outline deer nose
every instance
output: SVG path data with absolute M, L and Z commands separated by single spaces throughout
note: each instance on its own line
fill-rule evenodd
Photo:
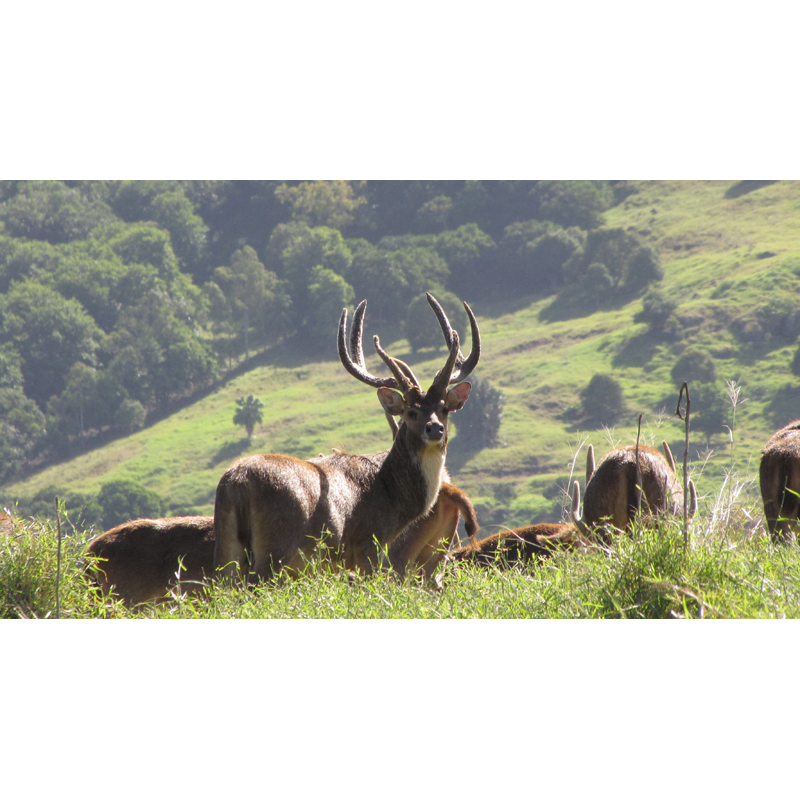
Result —
M 426 424 L 425 433 L 427 438 L 432 441 L 439 441 L 443 438 L 445 430 L 444 425 L 437 421 L 430 421 Z

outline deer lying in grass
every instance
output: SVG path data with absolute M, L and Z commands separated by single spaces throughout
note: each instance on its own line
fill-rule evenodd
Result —
M 590 444 L 587 454 L 586 483 L 583 516 L 578 513 L 580 494 L 578 483 L 574 483 L 572 521 L 584 537 L 597 537 L 606 544 L 611 540 L 607 525 L 622 531 L 629 528 L 639 509 L 650 516 L 682 513 L 684 497 L 683 488 L 676 476 L 674 459 L 667 443 L 662 442 L 664 454 L 651 447 L 638 444 L 639 458 L 638 477 L 636 459 L 637 445 L 631 444 L 611 450 L 601 461 L 595 471 L 594 452 Z M 691 479 L 688 483 L 690 492 L 689 513 L 692 517 L 697 509 L 696 490 Z
M 593 546 L 592 540 L 580 533 L 573 523 L 538 523 L 531 525 L 502 531 L 454 550 L 445 555 L 445 560 L 459 562 L 465 561 L 487 567 L 492 566 L 506 568 L 527 563 L 533 559 L 542 560 L 550 557 L 558 550 L 577 550 L 584 551 Z M 580 496 L 573 495 L 573 513 L 577 513 L 577 505 Z
M 474 368 L 480 356 L 480 335 L 474 315 L 465 303 L 472 330 L 472 351 L 466 360 L 460 352 L 458 337 L 435 298 L 427 297 L 438 318 L 450 350 L 446 363 L 425 392 L 408 366 L 384 353 L 377 336 L 373 337 L 376 350 L 393 375 L 379 379 L 365 369 L 360 339 L 366 300 L 357 307 L 351 339 L 352 356 L 346 343 L 347 311 L 343 309 L 338 332 L 338 350 L 343 365 L 351 375 L 376 389 L 384 411 L 402 420 L 392 446 L 381 462 L 367 456 L 339 453 L 308 461 L 281 454 L 268 454 L 239 459 L 224 473 L 218 486 L 215 503 L 216 542 L 214 564 L 226 579 L 240 575 L 270 580 L 281 568 L 296 570 L 322 544 L 336 563 L 369 575 L 378 565 L 381 552 L 409 525 L 430 511 L 440 491 L 446 453 L 448 414 L 463 407 L 472 386 L 464 380 Z
M 759 469 L 760 487 L 768 529 L 772 541 L 776 543 L 793 543 L 796 539 L 800 509 L 800 420 L 795 420 L 779 430 L 769 439 L 763 450 Z
M 203 582 L 213 576 L 214 534 L 214 519 L 206 516 L 192 516 L 160 519 L 138 519 L 121 524 L 93 539 L 88 545 L 86 574 L 92 583 L 100 588 L 104 596 L 114 595 L 130 606 L 164 597 L 174 586 L 189 594 L 199 594 L 203 589 Z

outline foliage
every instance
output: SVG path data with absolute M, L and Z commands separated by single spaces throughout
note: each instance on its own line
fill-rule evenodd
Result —
M 251 439 L 255 425 L 261 423 L 263 419 L 263 413 L 264 403 L 260 400 L 251 394 L 246 397 L 241 397 L 236 400 L 236 410 L 233 419 L 233 424 L 244 426 L 246 430 L 248 439 Z
M 549 220 L 565 227 L 575 226 L 588 230 L 596 228 L 601 224 L 601 213 L 613 205 L 613 194 L 605 182 L 579 181 L 538 181 L 530 191 L 537 208 L 536 218 L 544 220 Z
M 579 394 L 584 415 L 605 426 L 612 425 L 621 418 L 626 409 L 622 387 L 618 380 L 609 375 L 597 373 L 593 376 L 588 385 Z
M 680 387 L 684 382 L 688 382 L 690 386 L 696 383 L 712 383 L 718 378 L 714 358 L 704 349 L 694 346 L 686 349 L 674 365 L 671 372 L 672 381 L 676 387 Z
M 413 351 L 417 352 L 422 348 L 428 347 L 443 348 L 445 344 L 441 329 L 436 317 L 432 312 L 426 297 L 422 295 L 414 299 L 408 306 L 404 322 L 405 335 Z M 455 295 L 449 292 L 434 288 L 432 292 L 444 310 L 454 329 L 458 331 L 461 343 L 466 341 L 462 338 L 469 329 L 467 319 L 463 306 Z
M 313 348 L 322 352 L 333 353 L 332 345 L 337 324 L 343 308 L 347 307 L 352 310 L 355 295 L 352 287 L 339 275 L 332 270 L 317 265 L 312 271 L 308 288 L 309 312 L 304 322 L 304 328 Z
M 106 203 L 90 199 L 77 190 L 68 188 L 60 181 L 26 181 L 21 183 L 19 190 L 13 197 L 0 204 L 0 222 L 4 223 L 6 232 L 9 236 L 42 240 L 55 244 L 86 238 L 97 227 L 114 218 Z
M 77 360 L 92 363 L 102 333 L 78 301 L 66 299 L 57 292 L 30 279 L 13 285 L 7 294 L 0 298 L 0 342 L 12 345 L 19 354 L 26 395 L 43 408 L 51 394 L 63 391 L 68 371 Z
M 292 219 L 304 222 L 312 226 L 324 226 L 341 229 L 353 221 L 356 210 L 367 202 L 367 198 L 363 196 L 355 196 L 355 190 L 352 181 L 337 180 L 339 181 L 324 181 L 304 182 L 292 187 L 283 182 L 274 192 L 282 204 L 288 203 L 292 210 Z M 363 189 L 364 181 L 358 184 L 357 189 Z
M 97 501 L 103 511 L 101 522 L 102 526 L 107 529 L 133 519 L 146 518 L 159 518 L 163 516 L 163 504 L 161 499 L 157 494 L 130 480 L 118 480 L 103 484 L 97 497 Z
M 474 374 L 468 379 L 472 386 L 468 402 L 450 419 L 455 426 L 457 435 L 453 441 L 460 451 L 475 451 L 497 446 L 499 431 L 502 420 L 505 403 L 505 395 L 487 379 L 481 379 Z
M 651 332 L 663 335 L 669 338 L 675 338 L 679 331 L 680 324 L 675 314 L 678 304 L 675 300 L 670 298 L 661 290 L 653 289 L 643 298 L 642 309 L 633 318 L 634 323 L 646 323 Z
M 589 232 L 583 247 L 575 252 L 564 265 L 564 273 L 569 285 L 568 292 L 582 302 L 597 307 L 607 304 L 611 299 L 628 297 L 639 293 L 652 283 L 663 278 L 663 271 L 657 253 L 643 242 L 637 235 L 629 233 L 621 228 L 603 228 Z
M 396 323 L 402 321 L 411 302 L 435 286 L 444 285 L 449 277 L 449 270 L 445 261 L 433 248 L 416 246 L 402 246 L 396 249 L 388 250 L 376 247 L 362 238 L 346 242 L 352 253 L 352 262 L 346 276 L 358 300 L 367 299 L 370 318 L 376 323 Z

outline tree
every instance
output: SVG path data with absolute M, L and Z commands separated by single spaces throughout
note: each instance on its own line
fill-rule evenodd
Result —
M 318 266 L 312 271 L 311 282 L 308 289 L 309 303 L 309 311 L 304 322 L 305 331 L 314 349 L 334 353 L 333 345 L 337 322 L 344 307 L 352 309 L 355 297 L 353 289 L 342 277 L 331 270 Z
M 684 382 L 710 384 L 717 380 L 716 367 L 713 357 L 706 351 L 697 347 L 689 347 L 678 359 L 672 369 L 671 376 L 676 387 L 680 387 Z
M 102 526 L 107 529 L 133 519 L 154 518 L 159 518 L 163 516 L 163 503 L 160 497 L 155 493 L 130 480 L 116 480 L 103 485 L 96 500 L 102 509 Z
M 419 295 L 408 306 L 404 322 L 404 330 L 412 350 L 416 352 L 424 347 L 433 347 L 440 348 L 445 346 L 440 326 L 430 307 L 425 295 Z M 453 327 L 463 336 L 465 332 L 470 330 L 468 320 L 462 304 L 454 294 L 437 288 L 432 288 L 432 292 L 444 310 Z
M 598 227 L 602 222 L 601 214 L 613 204 L 613 193 L 605 182 L 581 181 L 537 181 L 531 190 L 531 195 L 538 207 L 536 218 L 553 221 L 566 227 L 573 225 L 588 230 Z
M 652 290 L 642 299 L 643 309 L 634 316 L 633 321 L 637 323 L 647 323 L 651 332 L 673 338 L 677 335 L 680 325 L 675 313 L 678 306 L 677 302 L 658 290 Z
M 596 420 L 603 425 L 612 425 L 620 418 L 625 409 L 625 403 L 622 388 L 619 382 L 611 376 L 597 373 L 593 376 L 589 383 L 580 393 L 581 404 L 584 415 Z
M 502 391 L 493 386 L 487 379 L 480 379 L 474 374 L 469 378 L 473 388 L 470 393 L 470 402 L 457 412 L 453 419 L 457 433 L 454 443 L 463 451 L 473 451 L 496 446 L 505 403 L 505 397 Z
M 251 394 L 246 397 L 241 397 L 236 400 L 237 407 L 233 419 L 233 424 L 244 426 L 246 430 L 248 440 L 252 438 L 252 435 L 255 425 L 261 423 L 263 419 L 263 412 L 264 405 L 261 400 Z
M 347 241 L 354 258 L 346 276 L 348 281 L 353 287 L 356 298 L 368 300 L 370 318 L 375 322 L 398 323 L 402 321 L 409 303 L 435 285 L 445 285 L 450 272 L 446 263 L 433 248 L 409 246 L 391 250 L 380 249 L 362 239 Z
M 51 395 L 61 393 L 64 388 L 68 371 L 75 362 L 93 363 L 102 332 L 78 301 L 66 299 L 56 291 L 30 279 L 13 286 L 5 296 L 0 298 L 0 342 L 13 344 L 21 359 L 21 368 L 24 379 L 25 394 L 36 402 L 42 410 Z
M 366 197 L 356 196 L 352 182 L 342 180 L 305 182 L 289 187 L 285 182 L 277 188 L 275 194 L 282 203 L 288 203 L 292 210 L 292 219 L 307 223 L 312 226 L 324 226 L 340 229 L 345 227 L 353 221 L 355 211 L 368 201 Z M 357 188 L 362 189 L 365 182 L 360 182 Z
M 75 189 L 70 189 L 62 181 L 23 181 L 15 195 L 0 206 L 0 222 L 5 223 L 5 231 L 13 236 L 44 240 L 56 244 L 84 238 L 98 226 L 113 219 L 111 211 L 106 204 L 98 200 L 90 200 Z

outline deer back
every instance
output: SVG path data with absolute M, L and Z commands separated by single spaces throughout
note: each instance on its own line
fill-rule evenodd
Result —
M 203 588 L 202 582 L 213 577 L 214 533 L 213 518 L 201 516 L 159 519 L 142 519 L 130 521 L 117 526 L 95 538 L 88 544 L 86 573 L 92 583 L 100 588 L 104 595 L 113 594 L 129 606 L 165 597 L 171 588 L 179 584 L 182 591 L 193 594 L 199 593 Z M 176 574 L 180 570 L 180 579 Z
M 538 523 L 528 526 L 503 530 L 478 541 L 456 549 L 447 555 L 447 561 L 467 561 L 484 566 L 497 566 L 501 568 L 507 568 L 527 563 L 533 559 L 540 560 L 549 558 L 557 551 L 584 550 L 591 546 L 591 542 L 584 537 L 572 523 Z
M 800 514 L 800 437 L 800 420 L 796 420 L 778 431 L 769 439 L 763 450 L 759 469 L 760 487 L 767 525 L 771 539 L 775 542 L 790 542 L 796 538 L 797 521 Z

